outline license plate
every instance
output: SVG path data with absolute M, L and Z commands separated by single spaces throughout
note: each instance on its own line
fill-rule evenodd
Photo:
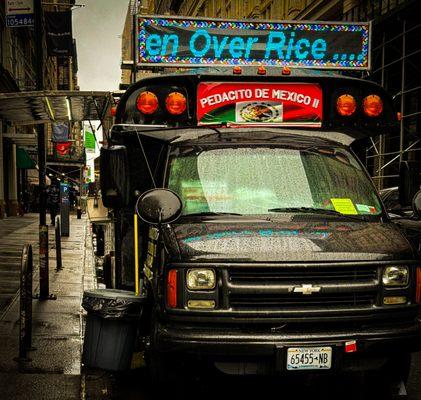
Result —
M 332 347 L 296 347 L 294 348 L 288 348 L 287 353 L 287 370 L 302 370 L 317 369 L 322 370 L 331 368 L 332 352 Z

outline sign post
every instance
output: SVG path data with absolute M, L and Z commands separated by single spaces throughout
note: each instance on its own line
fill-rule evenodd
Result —
M 30 27 L 34 26 L 34 4 L 33 0 L 6 0 L 6 27 Z

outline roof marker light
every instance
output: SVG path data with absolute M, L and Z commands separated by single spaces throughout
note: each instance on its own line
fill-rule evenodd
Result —
M 284 66 L 282 70 L 282 75 L 291 75 L 291 69 L 289 67 L 285 66 Z
M 267 72 L 265 67 L 263 66 L 259 66 L 257 70 L 257 74 L 260 75 L 266 75 L 266 71 Z
M 355 113 L 356 107 L 356 102 L 355 98 L 351 95 L 347 94 L 342 94 L 344 95 L 339 96 L 336 103 L 337 112 L 342 116 L 350 116 Z
M 178 92 L 172 92 L 167 96 L 166 101 L 166 107 L 168 112 L 174 115 L 180 115 L 186 110 L 187 104 L 186 98 L 182 93 Z
M 234 66 L 233 69 L 233 74 L 242 74 L 242 69 L 241 67 L 237 65 L 238 66 Z
M 363 103 L 363 109 L 365 114 L 370 117 L 376 117 L 380 115 L 382 113 L 383 109 L 383 103 L 381 99 L 378 95 L 369 95 L 364 98 Z
M 140 94 L 137 99 L 137 106 L 138 110 L 144 114 L 153 114 L 158 108 L 158 100 L 157 96 L 153 93 L 148 91 L 145 91 Z

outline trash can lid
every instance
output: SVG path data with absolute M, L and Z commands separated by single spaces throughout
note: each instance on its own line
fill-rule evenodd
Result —
M 143 296 L 138 296 L 133 292 L 125 290 L 113 289 L 95 289 L 89 290 L 84 291 L 84 297 L 92 297 L 110 300 L 115 300 L 119 299 L 134 302 L 143 302 L 146 298 Z
M 87 312 L 98 315 L 106 319 L 122 319 L 131 320 L 139 318 L 142 312 L 143 304 L 147 298 L 143 296 L 137 296 L 132 292 L 123 290 L 111 289 L 97 289 L 93 290 L 84 291 L 82 306 Z

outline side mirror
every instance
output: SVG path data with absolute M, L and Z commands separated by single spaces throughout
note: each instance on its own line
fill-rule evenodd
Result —
M 139 217 L 148 224 L 156 225 L 164 223 L 170 223 L 176 221 L 181 215 L 183 205 L 179 195 L 168 189 L 159 188 L 147 191 L 140 196 L 136 204 L 136 211 Z
M 118 145 L 100 149 L 100 181 L 102 200 L 105 207 L 112 208 L 121 208 L 127 206 L 130 201 L 130 193 L 129 164 L 127 150 L 125 146 L 116 146 Z
M 415 194 L 415 195 L 412 201 L 412 206 L 414 213 L 415 217 L 420 218 L 421 218 L 421 190 Z
M 417 174 L 416 169 L 414 165 L 407 161 L 400 162 L 399 173 L 399 202 L 402 207 L 410 207 L 412 200 L 419 189 L 419 186 L 417 182 Z

